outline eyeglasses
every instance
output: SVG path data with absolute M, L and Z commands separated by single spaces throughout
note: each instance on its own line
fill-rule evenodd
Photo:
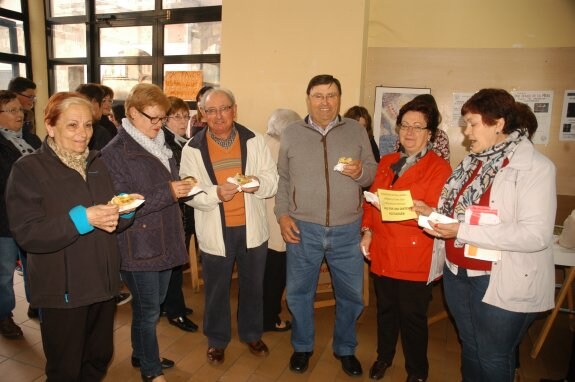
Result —
M 336 93 L 322 94 L 316 93 L 309 96 L 316 101 L 321 102 L 322 102 L 325 100 L 330 101 L 336 99 L 340 95 Z
M 17 93 L 17 94 L 26 98 L 27 98 L 32 101 L 36 101 L 37 97 L 33 95 L 28 95 L 20 93 Z
M 24 113 L 26 111 L 22 108 L 11 108 L 13 109 L 1 110 L 0 111 L 0 112 L 4 112 L 12 114 Z
M 227 106 L 225 106 L 218 108 L 220 109 L 214 108 L 205 109 L 204 112 L 207 116 L 214 116 L 219 113 L 219 114 L 223 114 L 227 113 L 232 110 L 233 106 L 231 105 Z
M 399 130 L 402 131 L 406 132 L 409 130 L 410 130 L 416 133 L 420 133 L 427 129 L 427 126 L 422 126 L 418 124 L 410 125 L 402 123 L 399 126 Z
M 163 123 L 167 121 L 168 117 L 152 117 L 140 110 L 138 110 L 138 112 L 147 118 L 148 118 L 151 124 L 154 125 L 159 124 L 157 123 L 161 122 Z
M 188 115 L 183 116 L 179 115 L 173 115 L 168 117 L 170 119 L 172 119 L 179 122 L 180 121 L 186 121 L 190 120 L 191 117 Z

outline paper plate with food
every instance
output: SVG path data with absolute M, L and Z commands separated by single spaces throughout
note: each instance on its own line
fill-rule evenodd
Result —
M 342 172 L 344 169 L 345 165 L 349 164 L 354 160 L 350 157 L 340 157 L 338 161 L 338 162 L 334 168 L 334 171 Z
M 227 182 L 238 185 L 238 191 L 240 192 L 244 190 L 242 189 L 257 187 L 259 186 L 259 183 L 257 179 L 250 178 L 250 177 L 243 174 L 238 173 L 232 177 L 227 178 Z
M 119 206 L 119 213 L 125 213 L 135 209 L 139 206 L 144 203 L 145 200 L 141 199 L 134 199 L 131 195 L 127 194 L 122 194 L 113 197 L 109 202 L 109 204 L 113 204 Z
M 195 177 L 191 176 L 187 176 L 182 179 L 183 181 L 187 181 L 191 183 L 192 187 L 191 191 L 186 195 L 188 196 L 192 196 L 197 194 L 203 191 L 203 190 L 200 186 L 199 188 L 199 183 L 197 179 Z

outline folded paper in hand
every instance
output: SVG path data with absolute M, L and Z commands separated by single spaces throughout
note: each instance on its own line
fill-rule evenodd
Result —
M 436 212 L 433 212 L 428 216 L 419 215 L 418 221 L 418 225 L 424 228 L 433 229 L 429 223 L 429 221 L 445 224 L 454 223 L 455 223 L 459 222 L 455 219 L 442 214 L 440 214 Z

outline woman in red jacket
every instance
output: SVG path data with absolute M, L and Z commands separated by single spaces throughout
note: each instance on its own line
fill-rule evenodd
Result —
M 426 381 L 428 374 L 427 345 L 428 340 L 427 311 L 431 295 L 431 285 L 427 285 L 433 242 L 433 238 L 424 233 L 415 220 L 394 222 L 382 221 L 380 210 L 370 204 L 364 202 L 361 248 L 370 261 L 377 301 L 378 345 L 378 356 L 370 371 L 370 379 L 382 379 L 387 368 L 391 366 L 400 332 L 408 377 L 407 381 Z M 375 192 L 379 189 L 392 190 L 410 190 L 412 199 L 425 200 L 429 205 L 436 206 L 443 185 L 451 172 L 450 164 L 432 151 L 432 143 L 436 136 L 440 119 L 440 115 L 434 100 L 417 98 L 402 107 L 397 118 L 397 127 L 401 146 L 399 151 L 382 157 L 370 191 Z

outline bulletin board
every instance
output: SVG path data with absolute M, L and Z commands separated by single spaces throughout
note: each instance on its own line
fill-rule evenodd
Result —
M 452 167 L 456 166 L 467 153 L 462 128 L 457 121 L 452 121 L 453 94 L 459 92 L 475 92 L 483 88 L 496 87 L 512 91 L 552 90 L 554 95 L 552 110 L 550 136 L 547 144 L 536 144 L 535 148 L 552 160 L 557 167 L 557 193 L 561 195 L 575 196 L 575 141 L 559 141 L 562 108 L 565 90 L 575 88 L 575 48 L 550 48 L 468 49 L 368 48 L 367 67 L 363 91 L 363 103 L 373 114 L 375 107 L 375 91 L 378 85 L 417 88 L 429 88 L 436 100 L 443 118 L 440 128 L 447 132 L 450 142 Z

